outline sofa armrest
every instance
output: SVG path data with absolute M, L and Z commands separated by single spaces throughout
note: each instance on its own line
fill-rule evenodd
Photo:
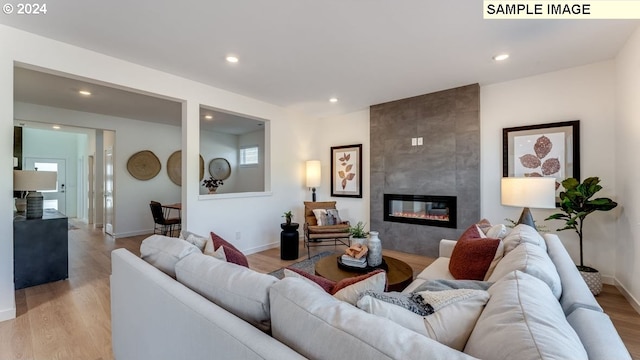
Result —
M 439 244 L 439 257 L 445 257 L 450 258 L 457 241 L 452 240 L 442 239 Z

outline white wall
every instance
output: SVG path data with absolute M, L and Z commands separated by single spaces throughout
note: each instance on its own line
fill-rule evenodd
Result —
M 248 192 L 251 191 L 264 191 L 265 165 L 265 133 L 264 129 L 259 130 L 244 134 L 238 136 L 238 150 L 246 146 L 258 146 L 259 150 L 259 164 L 247 166 L 239 166 L 237 170 L 238 176 L 238 191 Z
M 322 183 L 317 189 L 317 201 L 337 201 L 337 207 L 343 220 L 348 220 L 353 224 L 362 221 L 366 223 L 366 230 L 377 230 L 369 229 L 370 217 L 370 160 L 369 109 L 343 115 L 322 119 L 315 122 L 315 128 L 307 130 L 314 133 L 314 138 L 308 160 L 320 160 Z M 331 146 L 353 145 L 353 144 L 362 144 L 363 180 L 363 198 L 331 197 Z M 306 192 L 305 197 L 306 202 L 311 200 L 311 192 L 305 188 Z
M 229 162 L 231 170 L 231 174 L 229 178 L 224 180 L 224 184 L 217 189 L 216 193 L 232 193 L 237 192 L 239 178 L 238 173 L 238 135 L 222 133 L 213 131 L 200 130 L 200 153 L 204 160 L 204 179 L 208 179 L 210 175 L 208 168 L 210 161 L 215 158 L 224 158 Z M 202 181 L 200 181 L 200 194 L 208 194 L 208 189 L 202 185 Z
M 103 132 L 103 148 L 113 147 L 114 165 L 114 201 L 115 207 L 114 232 L 116 237 L 122 237 L 149 233 L 153 228 L 153 221 L 149 208 L 149 201 L 154 200 L 163 203 L 173 203 L 180 202 L 180 187 L 171 182 L 166 171 L 166 161 L 173 152 L 180 149 L 180 128 L 172 126 L 96 114 L 22 103 L 15 103 L 16 118 L 23 120 L 56 123 L 62 125 L 111 129 Z M 144 150 L 152 150 L 161 162 L 161 171 L 155 178 L 145 181 L 137 180 L 131 176 L 126 167 L 129 157 L 135 153 Z M 97 201 L 102 198 L 102 184 L 100 179 L 96 179 Z M 96 159 L 104 157 L 103 149 L 95 150 Z M 97 211 L 96 223 L 102 224 L 101 211 Z
M 551 73 L 481 87 L 481 163 L 482 215 L 495 223 L 502 223 L 504 218 L 517 219 L 522 209 L 500 206 L 500 179 L 502 175 L 502 128 L 572 120 L 580 120 L 581 132 L 581 179 L 591 176 L 600 176 L 604 188 L 598 195 L 614 198 L 624 204 L 626 200 L 616 192 L 615 144 L 613 124 L 614 120 L 614 97 L 615 65 L 612 60 Z M 617 210 L 592 214 L 585 223 L 584 234 L 584 264 L 599 269 L 607 281 L 611 282 L 615 272 L 615 225 Z M 579 258 L 578 236 L 570 230 L 558 233 L 576 263 Z M 562 226 L 560 221 L 542 221 L 554 211 L 532 209 L 536 221 L 554 230 Z
M 631 37 L 616 59 L 617 71 L 616 77 L 617 105 L 615 160 L 616 166 L 616 184 L 621 210 L 617 224 L 616 241 L 616 279 L 623 292 L 635 302 L 636 310 L 640 312 L 640 250 L 640 190 L 638 186 L 638 181 L 640 174 L 637 155 L 640 151 L 640 101 L 640 67 L 640 27 Z

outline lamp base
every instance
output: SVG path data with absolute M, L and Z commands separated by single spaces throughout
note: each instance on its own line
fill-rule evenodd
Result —
M 15 199 L 15 203 L 16 211 L 19 213 L 24 213 L 26 210 L 27 206 L 27 202 L 26 198 L 17 198 Z
M 39 218 L 43 218 L 43 197 L 42 193 L 35 191 L 30 191 L 26 198 L 26 218 L 30 219 Z
M 517 224 L 525 224 L 530 226 L 536 229 L 535 223 L 532 215 L 529 208 L 525 207 L 522 212 Z
M 316 202 L 316 191 L 315 187 L 313 188 L 312 189 L 312 201 L 315 202 Z

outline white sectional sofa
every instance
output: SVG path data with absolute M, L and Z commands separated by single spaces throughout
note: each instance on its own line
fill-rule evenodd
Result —
M 506 273 L 487 290 L 491 296 L 475 325 L 462 352 L 420 334 L 384 316 L 368 313 L 352 305 L 340 301 L 309 282 L 298 278 L 286 278 L 282 280 L 204 255 L 186 242 L 179 243 L 168 252 L 142 259 L 122 248 L 112 252 L 111 298 L 113 350 L 116 360 L 207 359 L 466 359 L 476 358 L 493 359 L 558 358 L 566 350 L 572 351 L 571 359 L 631 359 L 611 322 L 589 291 L 557 236 L 545 234 L 545 247 L 561 284 L 561 295 L 558 301 L 546 283 L 535 277 L 537 269 L 525 261 L 518 271 L 495 268 Z M 441 257 L 423 271 L 405 292 L 409 292 L 430 279 L 452 278 L 448 268 L 448 260 L 455 243 L 444 239 L 440 245 Z M 541 324 L 529 324 L 521 319 L 537 319 Z M 564 350 L 558 350 L 554 342 L 562 344 Z M 520 347 L 504 346 L 516 342 Z M 519 328 L 507 326 L 520 322 Z M 176 274 L 177 280 L 165 272 Z

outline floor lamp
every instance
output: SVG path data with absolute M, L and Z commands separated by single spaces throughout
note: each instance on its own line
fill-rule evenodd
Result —
M 21 170 L 14 170 L 14 191 L 28 191 L 26 198 L 26 218 L 42 218 L 43 214 L 43 195 L 38 190 L 57 190 L 57 172 L 47 171 Z
M 321 164 L 319 160 L 310 160 L 306 162 L 306 186 L 312 190 L 312 201 L 315 202 L 316 200 L 316 187 L 320 186 L 321 182 Z
M 529 208 L 544 208 L 551 209 L 555 208 L 555 187 L 556 179 L 548 177 L 509 177 L 501 179 L 501 204 L 507 206 L 524 207 L 517 224 L 526 224 L 536 229 L 533 217 Z

